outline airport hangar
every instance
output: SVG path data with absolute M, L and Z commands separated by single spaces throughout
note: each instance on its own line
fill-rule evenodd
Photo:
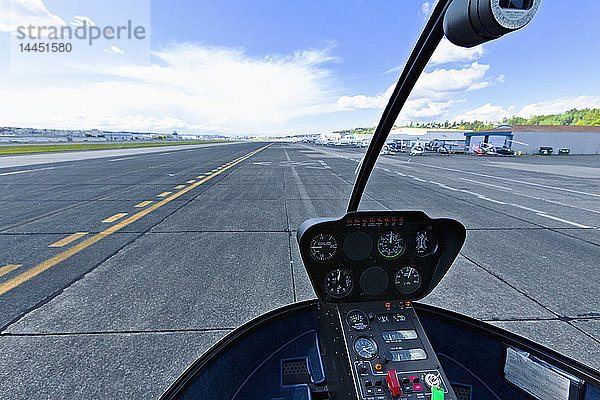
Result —
M 555 154 L 561 149 L 570 149 L 570 154 L 600 154 L 600 126 L 578 126 L 574 125 L 568 126 L 536 125 L 502 125 L 493 129 L 465 133 L 465 146 L 478 147 L 481 142 L 488 143 L 492 146 L 500 146 L 507 145 L 517 152 L 524 154 L 537 154 L 541 147 L 552 147 Z

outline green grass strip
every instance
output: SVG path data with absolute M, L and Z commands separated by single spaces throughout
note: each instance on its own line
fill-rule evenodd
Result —
M 215 143 L 221 143 L 224 141 L 183 141 L 181 142 L 163 142 L 143 143 L 138 142 L 134 143 L 86 143 L 64 144 L 27 145 L 0 145 L 0 155 L 33 153 L 52 152 L 75 151 L 128 148 L 149 147 L 184 145 Z

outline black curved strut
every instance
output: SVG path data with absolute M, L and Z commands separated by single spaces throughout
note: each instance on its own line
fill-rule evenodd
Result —
M 379 123 L 364 158 L 352 192 L 348 207 L 348 212 L 357 211 L 363 192 L 382 148 L 398 116 L 415 84 L 444 35 L 443 22 L 446 11 L 452 0 L 439 0 L 431 16 L 407 62 Z

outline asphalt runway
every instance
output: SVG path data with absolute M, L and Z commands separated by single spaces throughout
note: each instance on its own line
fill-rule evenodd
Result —
M 0 169 L 0 391 L 3 399 L 30 399 L 155 398 L 204 351 L 231 330 L 267 311 L 294 302 L 314 298 L 296 246 L 295 230 L 303 220 L 317 216 L 341 216 L 345 211 L 362 150 L 284 143 L 239 143 L 117 155 L 107 150 L 106 156 L 37 164 L 27 162 Z M 438 288 L 422 302 L 447 308 L 511 330 L 600 369 L 600 303 L 598 273 L 600 254 L 600 156 L 500 158 L 459 155 L 410 157 L 400 154 L 380 158 L 361 203 L 361 209 L 424 210 L 429 216 L 457 218 L 468 228 L 467 241 L 458 259 Z

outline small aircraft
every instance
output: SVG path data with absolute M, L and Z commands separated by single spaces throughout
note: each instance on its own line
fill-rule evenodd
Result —
M 417 139 L 415 143 L 411 146 L 409 154 L 409 156 L 425 155 L 425 145 L 421 143 L 419 139 Z
M 411 147 L 409 154 L 411 156 L 423 155 L 425 154 L 425 150 L 422 146 L 418 145 L 415 145 Z

